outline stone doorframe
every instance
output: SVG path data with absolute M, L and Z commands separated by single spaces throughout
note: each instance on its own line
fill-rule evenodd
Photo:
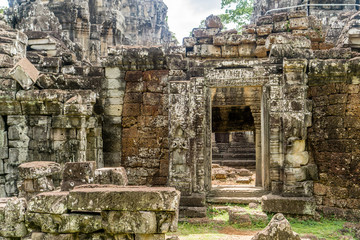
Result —
M 261 126 L 262 104 L 262 87 L 245 86 L 239 87 L 235 87 L 226 87 L 227 91 L 220 91 L 220 94 L 217 90 L 223 88 L 210 88 L 211 96 L 210 103 L 206 105 L 210 107 L 210 119 L 208 122 L 212 123 L 213 116 L 212 115 L 212 107 L 242 107 L 246 106 L 250 108 L 251 113 L 254 119 L 255 146 L 256 154 L 256 178 L 255 185 L 261 187 L 263 186 L 262 175 L 262 171 L 261 140 L 261 134 L 262 130 Z M 235 94 L 233 90 L 237 90 Z M 211 130 L 213 125 L 210 125 Z M 217 98 L 220 97 L 220 99 Z
M 240 69 L 206 69 L 205 74 L 205 82 L 207 90 L 206 92 L 210 92 L 209 90 L 215 88 L 222 88 L 229 87 L 233 88 L 250 87 L 256 87 L 261 88 L 261 99 L 260 110 L 250 106 L 255 122 L 255 132 L 256 164 L 256 186 L 261 187 L 266 190 L 270 190 L 271 186 L 270 177 L 270 165 L 269 152 L 270 148 L 269 135 L 269 111 L 267 102 L 269 98 L 269 93 L 268 89 L 265 85 L 269 82 L 269 77 L 253 76 L 257 74 L 249 73 L 250 69 L 238 68 Z M 212 121 L 211 111 L 212 109 L 212 97 L 206 99 L 207 103 L 204 105 L 208 108 L 206 110 L 208 119 L 205 122 L 210 123 L 206 125 L 206 141 L 211 143 Z M 207 150 L 210 151 L 210 156 L 205 162 L 205 187 L 207 191 L 211 191 L 211 166 L 212 162 L 211 147 Z

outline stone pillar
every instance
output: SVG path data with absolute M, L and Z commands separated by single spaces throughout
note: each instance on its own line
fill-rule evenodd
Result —
M 189 101 L 190 81 L 175 81 L 170 83 L 169 108 L 169 118 L 170 126 L 169 133 L 170 137 L 169 141 L 170 149 L 170 160 L 169 185 L 176 188 L 177 190 L 181 191 L 182 195 L 190 195 L 192 192 L 192 185 L 193 173 L 191 170 L 190 156 L 189 156 L 191 149 L 189 149 L 190 143 L 190 139 L 196 134 L 191 127 L 190 129 L 191 118 L 189 111 Z
M 8 155 L 8 140 L 6 128 L 6 124 L 2 116 L 0 116 L 0 198 L 2 197 L 6 197 L 5 185 L 6 177 L 6 170 Z
M 260 128 L 256 128 L 255 131 L 255 139 L 256 157 L 256 178 L 255 185 L 261 187 L 262 185 L 262 166 L 261 145 L 261 130 Z
M 26 162 L 29 156 L 28 152 L 30 139 L 28 136 L 28 132 L 27 117 L 25 116 L 8 116 L 7 121 L 8 129 L 9 149 L 8 170 L 7 181 L 5 185 L 5 188 L 7 196 L 14 196 L 18 194 L 17 186 L 17 182 L 18 178 L 17 169 L 20 164 Z
M 261 138 L 261 111 L 260 106 L 251 106 L 251 108 L 252 114 L 254 118 L 255 132 L 255 139 L 256 159 L 256 178 L 255 185 L 261 187 L 262 185 L 262 152 L 261 147 L 262 149 Z
M 86 117 L 82 116 L 84 117 L 81 117 L 81 127 L 78 131 L 77 134 L 77 138 L 79 141 L 79 147 L 77 150 L 77 161 L 80 162 L 84 162 L 87 160 L 86 157 L 87 143 L 86 124 Z
M 117 67 L 107 67 L 105 70 L 105 80 L 103 84 L 102 89 L 104 112 L 103 141 L 104 139 L 104 165 L 108 167 L 117 166 L 121 166 L 121 153 L 122 149 L 121 144 L 122 139 L 121 132 L 121 128 L 123 108 L 124 99 L 125 83 L 125 76 L 123 72 Z
M 309 155 L 306 148 L 307 129 L 311 124 L 311 113 L 309 110 L 309 104 L 306 98 L 307 86 L 307 79 L 306 70 L 308 63 L 305 59 L 284 60 L 284 79 L 286 84 L 283 89 L 285 95 L 287 99 L 288 106 L 285 106 L 284 112 L 282 117 L 283 123 L 284 144 L 286 144 L 285 152 L 284 171 L 284 184 L 283 195 L 292 197 L 295 196 L 312 196 L 313 192 L 313 181 L 307 173 L 307 167 L 309 163 Z

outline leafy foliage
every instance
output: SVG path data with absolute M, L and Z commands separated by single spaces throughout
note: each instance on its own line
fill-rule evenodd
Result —
M 253 11 L 254 0 L 222 0 L 221 5 L 222 9 L 225 9 L 225 14 L 220 15 L 222 22 L 226 24 L 232 23 L 236 23 L 236 27 L 239 31 L 241 29 L 243 25 L 247 24 L 250 22 L 250 18 Z
M 8 8 L 4 6 L 0 6 L 0 14 L 4 14 L 4 11 Z

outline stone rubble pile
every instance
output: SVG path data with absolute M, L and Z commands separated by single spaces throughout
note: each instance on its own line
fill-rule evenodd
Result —
M 212 176 L 213 184 L 222 184 L 222 185 L 226 184 L 230 185 L 239 184 L 249 184 L 254 180 L 253 177 L 254 174 L 249 170 L 245 169 L 236 169 L 231 167 L 221 166 L 217 165 L 219 164 L 212 164 Z
M 237 224 L 241 226 L 248 226 L 255 225 L 260 223 L 264 223 L 264 224 L 268 223 L 268 218 L 267 214 L 259 210 L 253 209 L 250 211 L 246 211 L 245 209 L 241 208 L 231 208 L 228 210 L 229 214 L 229 223 L 232 224 Z
M 307 15 L 306 11 L 296 11 L 298 12 L 282 13 L 259 17 L 255 24 L 244 26 L 241 36 L 234 30 L 221 32 L 222 28 L 222 24 L 217 16 L 209 16 L 206 22 L 206 28 L 195 28 L 192 33 L 192 37 L 184 38 L 184 45 L 186 48 L 186 55 L 189 57 L 212 58 L 234 58 L 238 57 L 247 58 L 265 58 L 271 55 L 277 57 L 304 57 L 308 58 L 311 57 L 311 50 L 326 50 L 334 47 L 334 44 L 326 42 L 324 33 L 322 32 L 321 23 L 318 19 Z
M 274 216 L 268 225 L 265 229 L 257 233 L 252 239 L 253 240 L 275 240 L 273 239 L 282 240 L 300 240 L 300 236 L 296 233 L 292 231 L 290 224 L 286 218 L 280 213 Z
M 53 162 L 29 162 L 19 166 L 21 180 L 20 185 L 20 194 L 27 197 L 27 201 L 23 198 L 0 198 L 0 236 L 6 239 L 17 238 L 37 240 L 38 239 L 115 239 L 164 240 L 166 232 L 175 232 L 177 228 L 180 193 L 173 188 L 126 187 L 127 179 L 124 167 L 95 169 L 95 162 L 66 163 L 63 171 L 62 191 L 54 191 L 54 185 L 51 177 L 61 171 L 60 165 Z

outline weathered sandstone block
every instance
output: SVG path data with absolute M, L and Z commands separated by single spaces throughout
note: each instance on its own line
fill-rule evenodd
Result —
M 229 209 L 229 222 L 233 224 L 238 224 L 244 226 L 249 226 L 253 224 L 260 223 L 267 223 L 268 219 L 267 216 L 264 212 L 254 210 L 250 212 L 245 210 L 246 209 L 238 208 L 236 209 Z
M 22 198 L 0 198 L 0 236 L 11 238 L 18 238 L 23 237 L 27 234 L 27 230 L 25 224 L 26 200 Z
M 163 233 L 176 231 L 177 219 L 177 214 L 174 212 L 161 212 L 139 211 L 103 211 L 102 215 L 105 231 L 112 234 L 127 233 L 144 234 Z
M 96 169 L 95 172 L 95 181 L 94 179 L 95 184 L 111 184 L 123 186 L 126 186 L 128 182 L 126 171 L 123 167 L 118 167 L 116 168 L 104 168 Z
M 307 215 L 314 215 L 315 213 L 315 202 L 313 198 L 309 197 L 283 197 L 275 195 L 269 194 L 270 195 L 263 196 L 262 199 L 262 207 L 263 211 L 268 212 L 279 212 L 292 214 Z
M 63 191 L 67 191 L 72 189 L 76 186 L 93 183 L 94 179 L 94 174 L 96 166 L 96 162 L 83 162 L 69 163 L 69 162 L 65 164 L 63 175 L 63 179 L 61 187 L 62 192 Z
M 218 28 L 222 29 L 223 27 L 223 25 L 219 16 L 211 15 L 207 17 L 205 21 L 205 26 L 208 28 Z
M 28 90 L 34 85 L 38 78 L 39 74 L 38 70 L 35 67 L 30 61 L 25 58 L 22 58 L 9 73 L 10 76 L 14 79 L 21 85 L 23 89 Z
M 272 219 L 266 228 L 255 235 L 252 239 L 253 240 L 272 240 L 276 239 L 281 240 L 300 240 L 300 236 L 296 233 L 292 231 L 290 224 L 285 217 L 281 214 L 276 214 Z
M 26 222 L 29 229 L 32 230 L 39 231 L 47 233 L 92 233 L 98 231 L 102 229 L 102 219 L 100 215 L 92 214 L 79 214 L 75 213 L 71 214 L 63 214 L 59 215 L 51 214 L 45 214 L 26 212 Z
M 69 192 L 45 192 L 47 193 L 43 193 L 39 194 L 31 199 L 28 203 L 28 210 L 29 212 L 38 213 L 61 214 L 68 212 L 67 203 Z
M 61 171 L 61 167 L 58 163 L 46 161 L 35 161 L 37 162 L 32 162 L 24 163 L 19 166 L 19 176 L 23 179 L 36 179 L 38 178 L 50 176 L 58 173 Z
M 155 188 L 143 187 L 115 187 L 117 186 L 107 187 L 96 186 L 93 188 L 89 187 L 83 188 L 76 188 L 69 193 L 68 208 L 74 211 L 103 211 L 107 210 L 132 211 L 175 211 L 178 209 L 180 198 L 180 193 L 173 188 L 161 188 L 153 187 Z

